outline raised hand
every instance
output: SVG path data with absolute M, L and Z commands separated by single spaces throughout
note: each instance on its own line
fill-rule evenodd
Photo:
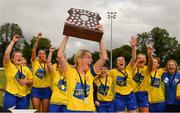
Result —
M 153 53 L 153 48 L 154 47 L 150 46 L 148 48 L 148 53 L 151 54 Z
M 51 46 L 50 51 L 52 54 L 55 50 L 55 48 L 53 47 L 52 48 Z
M 103 26 L 99 24 L 100 25 L 96 25 L 95 28 L 101 31 L 103 31 Z
M 135 36 L 131 36 L 131 40 L 129 42 L 131 46 L 131 47 L 135 47 L 137 44 L 137 38 Z
M 40 31 L 37 35 L 37 36 L 39 40 L 42 36 L 42 33 Z
M 12 40 L 13 41 L 16 43 L 18 40 L 19 42 L 20 36 L 19 35 L 15 35 Z

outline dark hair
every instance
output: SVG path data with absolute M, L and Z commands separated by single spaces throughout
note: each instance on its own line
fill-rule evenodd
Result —
M 161 64 L 161 61 L 159 57 L 154 57 L 154 60 L 155 58 L 158 62 L 158 64 Z

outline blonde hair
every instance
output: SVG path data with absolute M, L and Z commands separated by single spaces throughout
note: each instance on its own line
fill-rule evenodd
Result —
M 90 53 L 92 53 L 88 50 L 84 49 L 80 50 L 74 55 L 74 61 L 76 68 L 78 64 L 78 61 L 77 63 L 78 58 L 82 58 L 87 52 Z
M 169 72 L 168 67 L 168 63 L 170 62 L 174 62 L 176 67 L 175 73 L 176 72 L 177 74 L 178 70 L 178 65 L 176 61 L 172 59 L 168 61 L 166 65 L 166 71 Z
M 142 53 L 139 53 L 137 56 L 137 57 L 142 56 L 144 56 L 146 59 L 146 54 Z

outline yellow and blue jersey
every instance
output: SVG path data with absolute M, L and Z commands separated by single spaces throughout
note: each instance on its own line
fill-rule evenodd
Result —
M 103 78 L 98 76 L 98 77 L 95 78 L 94 83 L 96 84 L 97 88 L 97 99 L 100 101 L 112 101 L 114 99 L 113 84 L 113 78 L 111 76 L 105 75 L 107 76 Z
M 142 68 L 136 67 L 133 71 L 132 77 L 134 82 L 134 92 L 140 92 L 149 91 L 149 74 L 150 74 L 148 70 L 148 68 L 149 67 L 145 66 Z
M 151 72 L 149 77 L 150 81 L 149 86 L 150 84 L 150 88 L 148 94 L 149 92 L 149 102 L 152 103 L 156 103 L 163 102 L 165 101 L 164 86 L 163 81 L 162 83 L 161 77 L 164 72 L 165 71 L 161 69 L 157 69 L 157 70 Z
M 130 94 L 133 90 L 133 86 L 132 75 L 132 70 L 130 66 L 128 65 L 126 68 L 120 71 L 118 69 L 114 69 L 110 70 L 109 75 L 113 77 L 114 84 L 115 88 L 115 93 L 118 93 L 122 95 L 126 95 Z
M 52 81 L 52 88 L 51 86 L 52 90 L 52 93 L 50 101 L 50 104 L 63 105 L 67 105 L 67 91 L 66 91 L 67 89 L 66 84 L 66 80 L 64 74 L 59 72 L 57 68 L 57 64 L 54 64 L 53 67 L 53 72 L 51 73 L 53 83 Z
M 52 79 L 51 80 L 51 76 L 49 72 L 48 73 L 47 64 L 45 63 L 40 63 L 37 59 L 33 61 L 32 60 L 33 75 L 34 80 L 33 81 L 33 87 L 39 88 L 43 88 L 50 87 Z
M 33 79 L 32 73 L 28 67 L 26 66 L 18 66 L 14 65 L 11 61 L 6 64 L 4 64 L 4 66 L 6 78 L 7 82 L 6 80 L 6 91 L 9 92 L 9 93 L 19 97 L 23 97 L 30 93 L 30 89 L 29 86 L 25 85 L 21 85 L 18 83 L 18 79 Z
M 67 70 L 65 73 L 65 75 L 67 83 L 67 109 L 73 111 L 95 111 L 95 107 L 93 97 L 93 86 L 94 76 L 96 75 L 94 70 L 92 66 L 88 71 L 87 71 L 85 75 L 82 75 L 84 76 L 78 74 L 77 70 L 76 68 L 71 66 L 72 65 L 68 65 Z M 81 80 L 80 81 L 80 77 L 78 76 L 81 76 Z

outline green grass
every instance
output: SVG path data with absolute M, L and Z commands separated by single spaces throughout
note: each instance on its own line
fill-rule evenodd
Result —
M 6 79 L 4 73 L 5 72 L 0 70 L 0 89 L 5 89 Z M 4 92 L 0 91 L 0 106 L 2 106 L 3 98 L 3 93 Z
M 6 83 L 6 78 L 4 74 L 4 73 L 5 72 L 0 70 L 0 89 L 5 89 Z M 4 105 L 3 104 L 3 91 L 0 90 L 0 106 Z M 30 104 L 29 108 L 32 109 L 32 105 L 30 100 Z

